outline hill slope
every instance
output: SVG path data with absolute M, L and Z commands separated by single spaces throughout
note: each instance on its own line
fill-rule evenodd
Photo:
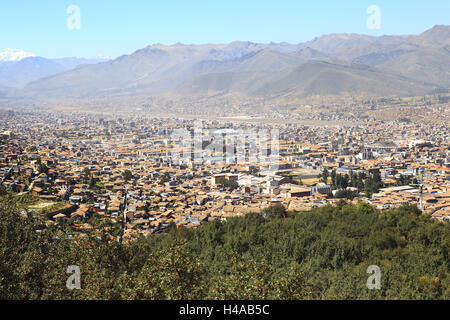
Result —
M 65 72 L 82 64 L 94 64 L 105 60 L 100 59 L 67 58 L 57 59 L 49 59 L 35 56 L 33 57 L 27 57 L 17 61 L 11 60 L 13 61 L 0 62 L 0 85 L 11 87 L 22 87 L 31 82 Z
M 176 91 L 180 94 L 202 95 L 220 92 L 233 93 L 231 92 L 247 93 L 254 96 L 269 96 L 280 95 L 296 97 L 306 97 L 312 95 L 341 95 L 346 94 L 359 95 L 364 94 L 369 96 L 384 95 L 411 95 L 419 93 L 424 94 L 432 90 L 432 86 L 419 83 L 400 76 L 385 73 L 365 65 L 355 64 L 341 64 L 319 61 L 307 63 L 296 68 L 286 70 L 279 72 L 258 72 L 224 73 L 210 74 L 197 77 L 182 84 Z
M 397 57 L 393 58 L 379 66 L 382 69 L 388 71 L 394 71 L 411 78 L 437 84 L 444 87 L 450 87 L 450 45 L 446 46 L 441 48 L 427 48 L 412 52 L 406 53 Z
M 12 87 L 19 87 L 25 85 L 31 81 L 59 73 L 68 70 L 64 67 L 57 63 L 47 59 L 39 57 L 28 57 L 18 61 L 9 61 L 0 64 L 0 85 Z

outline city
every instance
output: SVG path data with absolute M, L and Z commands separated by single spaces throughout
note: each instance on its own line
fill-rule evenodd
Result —
M 289 318 L 309 311 L 317 317 L 340 310 L 363 317 L 353 306 L 384 312 L 377 303 L 401 308 L 401 314 L 416 313 L 409 301 L 425 303 L 421 310 L 433 310 L 450 299 L 450 35 L 450 1 L 370 1 L 227 0 L 103 1 L 95 0 L 54 1 L 6 0 L 0 11 L 0 109 L 0 301 L 39 301 L 48 310 L 60 301 L 85 304 L 107 301 L 96 311 L 133 312 L 136 306 L 152 317 L 159 311 L 169 319 Z M 12 303 L 13 313 L 31 310 Z
M 445 107 L 439 122 L 426 119 L 418 123 L 407 120 L 378 120 L 372 117 L 351 125 L 309 125 L 290 123 L 273 124 L 215 119 L 204 120 L 203 130 L 277 129 L 279 133 L 278 154 L 270 162 L 249 158 L 223 162 L 222 150 L 212 149 L 216 156 L 200 157 L 200 161 L 192 161 L 190 156 L 182 161 L 173 155 L 178 142 L 170 139 L 176 130 L 186 128 L 195 131 L 195 121 L 191 119 L 151 118 L 144 113 L 125 116 L 112 116 L 82 112 L 38 112 L 2 111 L 0 126 L 3 143 L 0 150 L 0 164 L 3 175 L 0 185 L 15 192 L 18 198 L 25 198 L 23 208 L 45 216 L 48 224 L 70 223 L 74 236 L 84 236 L 89 232 L 95 232 L 91 219 L 109 222 L 111 237 L 121 241 L 128 241 L 139 236 L 160 232 L 171 224 L 193 228 L 204 222 L 256 213 L 275 204 L 281 204 L 289 211 L 305 211 L 346 199 L 356 203 L 363 201 L 381 210 L 406 204 L 414 204 L 434 218 L 442 221 L 450 219 L 450 131 L 447 125 L 450 118 L 449 108 Z M 206 153 L 215 136 L 203 133 L 201 153 Z M 438 110 L 446 105 L 437 103 L 429 108 Z M 249 143 L 246 139 L 245 151 L 250 154 Z

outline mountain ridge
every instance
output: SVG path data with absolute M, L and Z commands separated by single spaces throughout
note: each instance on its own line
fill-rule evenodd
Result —
M 44 79 L 57 74 L 68 71 L 84 64 L 93 64 L 105 61 L 102 59 L 89 59 L 72 57 L 68 58 L 48 59 L 37 56 L 28 56 L 18 60 L 4 61 L 0 62 L 0 84 L 7 87 L 18 88 L 22 87 L 32 82 L 40 79 Z
M 278 72 L 261 72 L 257 74 L 239 73 L 220 73 L 204 75 L 196 77 L 178 87 L 176 91 L 186 94 L 215 94 L 219 92 L 233 93 L 231 92 L 248 93 L 252 96 L 263 96 L 268 97 L 272 96 L 287 95 L 296 98 L 304 98 L 310 95 L 336 95 L 343 92 L 350 94 L 365 94 L 369 96 L 394 94 L 400 92 L 405 95 L 417 92 L 424 94 L 431 90 L 433 86 L 417 83 L 404 83 L 405 79 L 396 75 L 388 75 L 367 65 L 355 64 L 338 64 L 325 61 L 314 61 L 289 69 Z M 339 79 L 339 81 L 326 81 L 330 79 Z
M 29 82 L 25 87 L 14 91 L 13 97 L 48 99 L 84 99 L 126 97 L 132 100 L 136 97 L 148 97 L 168 94 L 178 98 L 185 94 L 198 96 L 221 88 L 225 91 L 264 97 L 267 92 L 301 97 L 314 94 L 329 95 L 349 94 L 392 95 L 398 96 L 420 94 L 450 85 L 448 62 L 450 55 L 446 47 L 450 42 L 450 26 L 436 26 L 418 35 L 384 36 L 377 37 L 353 34 L 339 34 L 325 35 L 304 43 L 294 44 L 273 42 L 264 44 L 247 41 L 237 41 L 226 44 L 189 45 L 178 43 L 173 45 L 153 44 L 112 60 L 91 65 L 80 65 L 70 70 Z M 308 67 L 320 73 L 309 78 L 297 76 L 308 74 Z M 306 64 L 307 68 L 295 76 L 292 70 Z M 271 84 L 275 90 L 263 85 L 264 81 Z M 286 79 L 294 81 L 294 85 L 288 83 Z M 317 62 L 326 62 L 330 64 L 315 64 Z M 241 90 L 233 89 L 241 85 Z M 381 74 L 388 80 L 383 81 Z M 192 92 L 194 87 L 199 92 Z M 347 70 L 342 66 L 347 64 Z

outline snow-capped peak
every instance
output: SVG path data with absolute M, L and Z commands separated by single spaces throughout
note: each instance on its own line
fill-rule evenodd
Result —
M 19 61 L 25 58 L 30 57 L 35 57 L 36 55 L 35 54 L 26 52 L 22 50 L 8 48 L 2 51 L 0 51 L 0 61 Z

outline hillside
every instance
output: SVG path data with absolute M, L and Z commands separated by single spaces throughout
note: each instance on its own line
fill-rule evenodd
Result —
M 427 48 L 412 52 L 406 53 L 402 55 L 395 57 L 380 65 L 379 68 L 387 71 L 394 71 L 407 77 L 425 82 L 438 84 L 443 87 L 450 87 L 450 45 L 439 48 Z
M 329 60 L 330 58 L 325 54 L 310 48 L 306 48 L 296 52 L 286 53 L 279 52 L 272 49 L 267 48 L 260 51 L 254 52 L 237 59 L 223 61 L 217 60 L 211 60 L 203 61 L 193 66 L 189 73 L 193 75 L 227 72 L 265 71 L 280 71 L 287 68 L 297 66 L 315 60 Z
M 32 81 L 66 71 L 67 69 L 61 65 L 53 61 L 39 57 L 28 57 L 18 61 L 11 61 L 0 63 L 0 85 L 12 87 L 20 87 Z
M 124 92 L 132 95 L 136 92 L 158 93 L 173 89 L 185 80 L 199 75 L 226 72 L 261 71 L 277 71 L 313 60 L 328 59 L 326 55 L 308 48 L 298 52 L 284 53 L 267 48 L 241 56 L 227 47 L 222 53 L 231 51 L 236 58 L 229 60 L 200 60 L 205 57 L 218 56 L 217 51 L 204 52 L 204 48 L 199 47 L 195 53 L 187 54 L 188 49 L 180 48 L 164 48 L 160 47 L 150 47 L 136 52 L 129 56 L 122 56 L 114 61 L 103 63 L 93 66 L 82 66 L 71 71 L 32 83 L 27 86 L 27 91 L 50 96 L 66 95 L 70 97 L 77 97 L 95 95 L 105 93 Z
M 364 65 L 356 64 L 341 64 L 319 61 L 317 62 L 310 62 L 295 68 L 284 70 L 280 72 L 260 72 L 222 73 L 210 74 L 197 77 L 182 84 L 176 91 L 180 94 L 213 94 L 219 92 L 234 92 L 247 93 L 254 96 L 265 96 L 282 95 L 296 97 L 306 97 L 310 95 L 337 95 L 344 94 L 373 96 L 382 95 L 410 95 L 416 93 L 424 94 L 431 91 L 432 87 L 409 80 L 400 76 L 388 74 Z
M 0 62 L 0 85 L 11 87 L 19 88 L 24 86 L 31 82 L 46 78 L 61 73 L 65 72 L 83 64 L 93 64 L 105 61 L 101 59 L 65 58 L 57 59 L 49 59 L 33 56 L 15 60 Z

